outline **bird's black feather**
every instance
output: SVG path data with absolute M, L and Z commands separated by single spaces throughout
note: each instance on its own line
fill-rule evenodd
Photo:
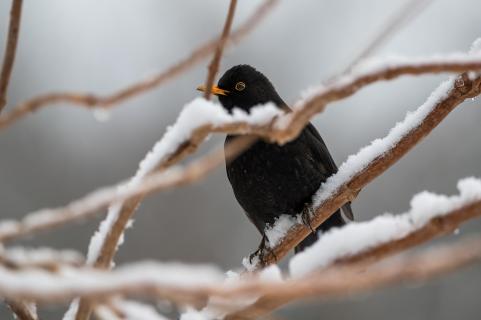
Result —
M 309 123 L 302 131 L 298 137 L 282 146 L 259 140 L 238 157 L 226 165 L 227 174 L 237 200 L 251 221 L 263 236 L 266 226 L 273 224 L 280 215 L 285 214 L 295 216 L 302 212 L 306 206 L 310 204 L 314 194 L 328 177 L 337 172 L 337 167 L 320 135 L 313 125 Z M 219 99 L 224 107 L 229 111 L 236 107 L 249 111 L 254 106 L 268 102 L 273 102 L 280 108 L 290 110 L 277 93 L 270 81 L 261 73 L 246 64 L 230 68 L 219 80 L 218 87 L 229 92 L 226 96 L 220 96 Z M 339 209 L 316 230 L 323 232 L 333 227 L 345 225 Z M 318 235 L 314 232 L 296 247 L 296 252 L 300 251 L 311 244 L 317 239 Z M 346 216 L 352 218 L 351 204 L 347 204 L 342 208 Z M 245 83 L 245 88 L 239 91 L 234 88 L 239 81 Z M 227 145 L 235 136 L 229 134 L 226 139 Z

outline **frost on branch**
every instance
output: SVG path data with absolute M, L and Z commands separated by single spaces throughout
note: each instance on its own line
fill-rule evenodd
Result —
M 300 277 L 319 268 L 325 267 L 340 258 L 356 254 L 375 246 L 394 240 L 399 239 L 412 232 L 422 227 L 432 218 L 443 215 L 472 202 L 481 200 L 481 179 L 471 177 L 458 181 L 459 194 L 451 196 L 440 195 L 425 191 L 412 197 L 410 210 L 400 215 L 394 215 L 389 213 L 379 216 L 368 222 L 351 223 L 341 228 L 333 229 L 325 234 L 313 245 L 292 258 L 289 265 L 290 273 L 293 277 Z

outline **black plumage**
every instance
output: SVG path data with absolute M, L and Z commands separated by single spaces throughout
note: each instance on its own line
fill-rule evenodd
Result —
M 282 146 L 259 140 L 234 160 L 226 164 L 227 175 L 237 200 L 251 221 L 257 228 L 265 240 L 264 230 L 266 226 L 274 223 L 277 217 L 283 214 L 296 216 L 310 206 L 313 195 L 327 178 L 337 171 L 337 167 L 320 135 L 313 125 L 309 123 L 296 139 Z M 271 83 L 264 75 L 249 65 L 237 65 L 226 71 L 219 81 L 217 87 L 213 88 L 213 92 L 218 95 L 222 106 L 230 111 L 234 108 L 238 108 L 248 111 L 254 106 L 268 102 L 272 102 L 280 108 L 289 111 L 288 107 L 280 97 Z M 316 230 L 325 231 L 333 227 L 345 225 L 339 209 Z M 295 250 L 297 252 L 312 244 L 317 238 L 317 234 L 313 233 L 297 246 Z M 343 208 L 345 215 L 352 219 L 350 204 L 346 204 Z M 224 142 L 228 144 L 235 136 L 229 134 Z

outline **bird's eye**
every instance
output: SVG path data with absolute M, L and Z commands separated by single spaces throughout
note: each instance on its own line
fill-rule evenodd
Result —
M 243 82 L 237 82 L 235 86 L 235 89 L 238 91 L 242 91 L 246 88 L 246 84 Z

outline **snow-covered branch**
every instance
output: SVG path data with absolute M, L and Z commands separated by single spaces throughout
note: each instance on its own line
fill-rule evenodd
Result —
M 88 108 L 111 108 L 124 102 L 129 99 L 147 92 L 175 78 L 199 63 L 206 58 L 217 49 L 219 43 L 223 39 L 217 38 L 201 45 L 192 51 L 187 57 L 154 76 L 131 85 L 107 96 L 101 96 L 89 93 L 65 92 L 51 93 L 35 97 L 14 107 L 10 113 L 6 113 L 0 116 L 0 130 L 5 128 L 30 113 L 53 104 L 68 103 Z M 247 20 L 229 35 L 226 45 L 230 45 L 239 41 L 256 28 L 257 26 L 271 10 L 279 0 L 265 0 L 253 13 Z
M 270 284 L 264 295 L 253 304 L 241 310 L 233 312 L 225 317 L 226 320 L 259 318 L 292 301 L 314 297 L 343 297 L 384 287 L 398 283 L 412 282 L 419 283 L 461 268 L 471 263 L 481 260 L 481 240 L 478 236 L 461 240 L 456 243 L 428 249 L 414 255 L 393 259 L 385 263 L 367 268 L 364 264 L 353 264 L 328 268 L 297 280 L 293 279 L 275 284 Z
M 318 226 L 327 219 L 330 215 L 347 202 L 352 200 L 362 188 L 385 171 L 409 151 L 435 128 L 454 108 L 467 99 L 479 95 L 481 91 L 481 77 L 477 74 L 472 74 L 472 78 L 465 73 L 458 77 L 454 77 L 440 85 L 431 95 L 429 99 L 413 113 L 409 113 L 404 120 L 391 129 L 388 135 L 382 139 L 376 139 L 369 145 L 363 148 L 355 155 L 350 156 L 340 167 L 338 173 L 332 176 L 323 184 L 318 192 L 313 198 L 315 212 L 311 218 L 311 223 L 314 228 Z M 286 227 L 284 222 L 280 231 L 284 234 L 271 249 L 262 259 L 257 259 L 253 266 L 246 264 L 250 269 L 258 269 L 262 267 L 261 261 L 268 264 L 276 262 L 284 256 L 310 233 L 310 229 L 304 225 L 293 221 L 289 229 L 285 232 Z
M 0 251 L 0 264 L 13 269 L 32 268 L 43 268 L 51 270 L 56 270 L 64 266 L 81 266 L 84 262 L 84 257 L 79 252 L 72 250 L 56 250 L 47 247 L 37 248 L 13 247 L 6 249 L 2 247 Z

